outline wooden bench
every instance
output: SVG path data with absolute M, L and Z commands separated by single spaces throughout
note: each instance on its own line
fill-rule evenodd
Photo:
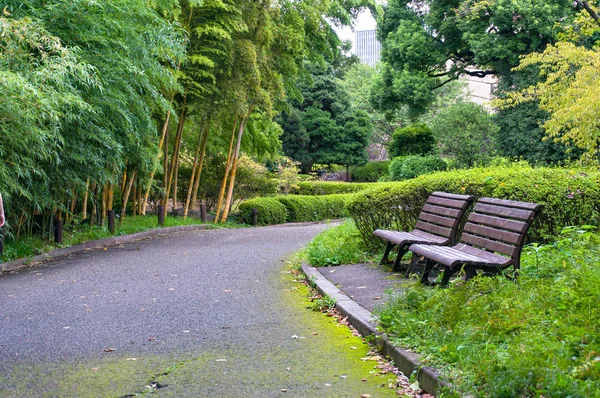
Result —
M 420 214 L 414 229 L 410 232 L 376 229 L 373 234 L 387 241 L 385 252 L 380 264 L 388 263 L 388 256 L 394 246 L 398 245 L 398 255 L 394 263 L 393 270 L 399 270 L 402 258 L 412 244 L 431 245 L 447 245 L 454 244 L 459 226 L 464 213 L 471 206 L 474 196 L 453 194 L 441 192 L 433 192 L 429 197 Z
M 477 202 L 464 227 L 459 244 L 452 247 L 417 244 L 411 245 L 409 249 L 416 256 L 426 257 L 425 269 L 421 279 L 421 283 L 429 283 L 428 277 L 432 269 L 437 265 L 444 266 L 444 272 L 441 284 L 446 285 L 453 274 L 465 266 L 465 281 L 475 276 L 478 269 L 483 270 L 486 275 L 495 275 L 512 266 L 517 273 L 520 267 L 520 256 L 525 237 L 530 226 L 541 209 L 539 204 L 489 198 L 480 198 Z

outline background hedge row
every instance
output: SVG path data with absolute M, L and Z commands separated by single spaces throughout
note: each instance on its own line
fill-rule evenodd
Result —
M 292 194 L 303 195 L 322 195 L 341 194 L 358 192 L 367 189 L 373 188 L 377 183 L 353 183 L 321 181 L 305 181 L 298 183 L 298 189 L 291 192 Z
M 436 173 L 401 182 L 389 183 L 356 193 L 348 205 L 348 209 L 364 239 L 370 243 L 381 244 L 372 234 L 376 228 L 409 230 L 413 228 L 421 208 L 430 194 L 435 191 L 465 194 L 539 203 L 544 205 L 543 211 L 531 228 L 529 236 L 535 240 L 549 240 L 556 236 L 564 226 L 587 224 L 600 226 L 600 172 L 549 168 L 533 168 L 519 165 L 510 167 L 479 168 Z
M 347 204 L 354 194 L 335 194 L 331 195 L 310 196 L 298 195 L 291 195 L 274 197 L 256 198 L 243 202 L 240 206 L 240 221 L 249 224 L 251 223 L 252 208 L 256 208 L 258 212 L 258 225 L 266 225 L 281 224 L 287 222 L 296 222 L 319 221 L 348 217 Z

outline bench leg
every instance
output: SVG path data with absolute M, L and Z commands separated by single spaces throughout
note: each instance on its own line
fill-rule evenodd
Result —
M 430 284 L 429 280 L 429 276 L 430 272 L 434 269 L 435 263 L 431 260 L 427 258 L 426 257 L 426 261 L 424 270 L 420 280 L 420 283 L 428 285 Z
M 442 286 L 447 286 L 448 283 L 450 279 L 456 272 L 459 268 L 453 269 L 447 266 L 443 268 L 444 269 L 441 283 L 439 284 Z
M 385 251 L 383 256 L 380 262 L 381 265 L 387 264 L 389 262 L 389 258 L 388 257 L 390 252 L 394 245 L 392 242 L 387 242 Z
M 398 250 L 398 254 L 393 266 L 393 270 L 395 271 L 399 271 L 403 269 L 402 264 L 401 266 L 401 261 L 403 257 L 407 252 L 408 250 L 406 246 L 399 246 Z
M 405 273 L 405 276 L 408 277 L 413 273 L 417 265 L 419 258 L 420 257 L 413 253 L 410 264 L 408 268 Z
M 465 266 L 465 281 L 467 281 L 477 275 L 475 267 L 466 265 L 468 266 Z

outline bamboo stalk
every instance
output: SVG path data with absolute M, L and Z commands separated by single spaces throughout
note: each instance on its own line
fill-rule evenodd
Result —
M 241 144 L 242 137 L 248 120 L 253 110 L 253 105 L 251 105 L 245 118 L 241 124 L 239 130 L 234 157 L 233 167 L 231 172 L 231 176 L 228 189 L 227 199 L 224 204 L 224 209 L 223 213 L 221 217 L 221 222 L 226 222 L 230 210 L 234 187 L 237 168 L 239 161 L 239 156 Z
M 126 208 L 129 198 L 133 183 L 135 179 L 136 173 L 136 171 L 133 171 L 128 179 L 125 190 L 124 189 L 122 200 L 122 204 L 121 208 L 120 215 L 119 225 L 121 225 L 125 217 L 126 213 Z
M 141 212 L 141 214 L 145 215 L 150 192 L 154 178 L 156 168 L 154 165 L 149 178 L 148 185 L 143 198 L 143 206 Z M 161 151 L 163 147 L 163 143 L 165 142 L 165 138 L 167 134 L 171 114 L 169 110 L 166 116 L 164 125 L 163 126 L 161 138 L 159 142 L 159 148 L 157 156 L 157 159 L 159 159 L 161 155 Z
M 168 179 L 166 187 L 167 187 L 165 195 L 165 212 L 168 201 L 172 185 L 174 180 L 175 170 L 177 169 L 177 165 L 179 157 L 180 146 L 181 142 L 186 115 L 186 97 L 184 97 L 184 102 L 180 116 L 179 122 L 176 135 L 175 145 L 172 156 L 169 170 L 170 170 Z M 174 203 L 174 207 L 177 205 Z
M 82 206 L 82 221 L 84 221 L 87 217 L 87 204 L 89 192 L 89 177 L 86 182 L 86 189 L 85 189 L 83 201 Z
M 194 184 L 194 188 L 192 197 L 191 206 L 195 206 L 197 202 L 197 197 L 199 188 L 199 184 L 202 176 L 203 164 L 205 159 L 206 149 L 209 133 L 210 135 L 210 124 L 205 129 L 205 134 L 204 134 L 201 148 L 199 161 L 198 168 L 196 175 L 196 180 Z
M 232 162 L 233 145 L 235 141 L 235 134 L 237 126 L 237 115 L 234 121 L 228 154 L 225 170 L 223 181 L 221 186 L 217 203 L 216 210 L 215 223 L 217 223 L 221 214 L 222 203 L 227 185 L 227 183 Z
M 196 149 L 191 172 L 190 181 L 186 198 L 184 207 L 183 218 L 187 218 L 188 212 L 190 206 L 190 202 L 194 185 L 197 165 L 198 165 L 198 160 L 201 144 L 201 140 L 203 135 L 203 131 L 201 128 L 198 137 L 198 141 L 196 145 Z

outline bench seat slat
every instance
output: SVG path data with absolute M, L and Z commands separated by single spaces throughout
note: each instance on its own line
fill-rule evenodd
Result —
M 457 194 L 448 193 L 439 191 L 435 191 L 430 195 L 435 196 L 441 197 L 458 200 L 470 202 L 473 198 L 473 197 L 469 195 Z
M 450 228 L 452 228 L 457 224 L 458 220 L 453 218 L 449 218 L 422 212 L 419 217 L 419 220 L 438 225 Z
M 507 219 L 476 213 L 472 213 L 469 217 L 469 221 L 479 224 L 491 227 L 499 228 L 509 230 L 518 233 L 522 233 L 527 229 L 528 225 L 524 222 Z
M 431 246 L 416 244 L 409 247 L 414 254 L 428 258 L 435 262 L 452 268 L 467 263 L 476 266 L 499 266 L 503 267 L 508 265 L 512 262 L 510 258 L 499 256 L 492 253 L 486 253 L 480 250 L 478 252 L 474 251 L 469 247 L 469 251 L 463 250 L 466 245 L 460 244 L 453 247 L 441 246 Z M 483 252 L 486 256 L 478 255 Z
M 397 245 L 414 244 L 414 243 L 427 244 L 446 245 L 449 243 L 449 239 L 418 230 L 414 230 L 409 232 L 386 230 L 374 230 L 374 235 Z
M 514 245 L 519 244 L 522 238 L 521 234 L 516 233 L 498 229 L 480 225 L 472 223 L 467 223 L 464 228 L 463 231 L 485 238 L 497 240 Z
M 449 207 L 457 209 L 464 209 L 466 205 L 465 206 L 465 201 L 458 200 L 439 197 L 434 196 L 430 196 L 426 203 L 431 204 L 438 205 L 444 207 Z
M 495 216 L 507 217 L 527 221 L 533 216 L 534 212 L 529 210 L 525 210 L 505 207 L 493 205 L 477 202 L 474 208 L 474 211 Z
M 461 214 L 461 210 L 457 209 L 444 207 L 428 204 L 423 206 L 422 211 L 425 212 L 437 215 L 455 218 L 458 218 Z
M 484 197 L 479 200 L 478 203 L 482 203 L 486 204 L 497 205 L 507 207 L 511 207 L 519 209 L 527 210 L 536 212 L 540 210 L 541 205 L 535 203 L 515 201 L 509 200 L 492 198 Z
M 427 223 L 420 220 L 416 222 L 415 228 L 430 233 L 448 238 L 450 238 L 453 232 L 452 228 L 448 228 L 433 224 Z
M 461 239 L 461 243 L 465 243 L 474 246 L 483 248 L 493 252 L 498 252 L 512 257 L 514 255 L 519 252 L 518 251 L 517 247 L 500 242 L 487 239 L 478 236 L 463 232 Z

